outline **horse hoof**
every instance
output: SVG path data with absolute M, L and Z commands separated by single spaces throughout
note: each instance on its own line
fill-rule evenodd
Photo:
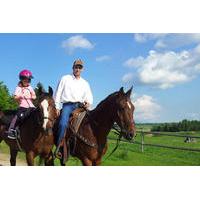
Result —
M 62 153 L 60 152 L 56 152 L 58 153 L 54 154 L 54 157 L 60 159 L 62 159 Z

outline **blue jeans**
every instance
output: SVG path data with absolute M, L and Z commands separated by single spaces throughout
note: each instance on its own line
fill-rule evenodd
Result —
M 57 146 L 59 145 L 61 141 L 64 137 L 66 129 L 68 125 L 69 119 L 70 114 L 77 108 L 78 108 L 78 103 L 65 103 L 67 104 L 63 104 L 62 112 L 61 115 L 58 128 L 58 133 Z

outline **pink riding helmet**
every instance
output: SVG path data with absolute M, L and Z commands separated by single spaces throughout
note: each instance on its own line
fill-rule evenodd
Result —
M 32 78 L 33 80 L 32 72 L 28 70 L 24 70 L 20 72 L 19 75 L 19 79 L 21 80 L 25 78 L 27 78 L 31 80 Z

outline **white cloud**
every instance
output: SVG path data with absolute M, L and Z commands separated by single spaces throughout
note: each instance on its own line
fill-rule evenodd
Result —
M 200 116 L 200 114 L 198 113 L 187 113 L 186 116 L 187 119 L 194 120 L 199 120 Z
M 178 84 L 184 83 L 190 81 L 195 78 L 200 74 L 200 45 L 193 49 L 188 51 L 184 50 L 177 53 L 173 51 L 167 51 L 162 53 L 155 51 L 151 50 L 146 58 L 142 57 L 131 58 L 125 61 L 124 65 L 132 68 L 136 69 L 137 77 L 140 83 L 145 85 L 149 85 L 163 89 L 173 87 Z M 122 77 L 123 82 L 132 81 L 131 77 L 129 72 Z M 123 78 L 127 76 L 129 78 Z
M 163 33 L 135 33 L 134 36 L 135 41 L 141 43 L 142 43 L 146 42 L 150 40 L 154 40 L 156 39 L 165 37 L 165 36 L 169 34 Z
M 122 77 L 122 81 L 126 83 L 126 82 L 130 82 L 133 78 L 134 77 L 132 73 L 128 73 L 126 74 Z
M 131 67 L 129 68 L 135 67 L 139 65 L 141 65 L 142 61 L 143 63 L 144 58 L 141 56 L 140 56 L 136 58 L 131 58 L 126 61 L 125 60 L 124 66 L 126 66 Z
M 146 42 L 146 37 L 142 34 L 137 33 L 133 35 L 135 36 L 134 37 L 135 41 L 140 42 L 138 43 L 142 43 Z
M 85 38 L 81 35 L 75 35 L 77 36 L 73 36 L 69 38 L 68 39 L 63 41 L 61 46 L 70 54 L 73 53 L 74 50 L 78 48 L 83 49 L 90 49 L 94 48 L 94 44 L 92 44 L 89 40 Z
M 157 48 L 164 49 L 175 48 L 184 46 L 192 44 L 196 44 L 200 43 L 200 34 L 194 33 L 192 34 L 171 34 L 166 37 L 161 38 L 157 40 L 156 44 L 155 42 L 155 47 Z
M 144 122 L 147 121 L 149 122 L 154 121 L 159 118 L 159 114 L 162 108 L 161 107 L 152 96 L 144 95 L 143 95 L 139 97 L 135 100 L 136 101 L 132 100 L 135 107 L 135 117 L 136 121 L 140 121 Z
M 158 49 L 171 49 L 188 45 L 192 44 L 196 44 L 200 43 L 200 34 L 198 33 L 167 33 L 135 33 L 134 36 L 135 41 L 141 43 L 147 42 L 151 40 L 155 40 L 155 42 L 154 47 Z
M 111 59 L 111 57 L 107 55 L 102 55 L 104 56 L 100 56 L 96 58 L 96 61 L 99 62 L 106 61 Z

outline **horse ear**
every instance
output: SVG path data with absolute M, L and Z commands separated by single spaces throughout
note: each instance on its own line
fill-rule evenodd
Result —
M 129 97 L 131 96 L 131 91 L 132 93 L 133 86 L 126 92 L 126 96 Z
M 43 89 L 40 85 L 40 87 L 38 87 L 38 94 L 40 97 L 43 93 Z
M 53 95 L 53 90 L 49 85 L 48 91 L 50 96 L 52 97 Z
M 121 94 L 124 94 L 124 90 L 122 86 L 119 91 Z

